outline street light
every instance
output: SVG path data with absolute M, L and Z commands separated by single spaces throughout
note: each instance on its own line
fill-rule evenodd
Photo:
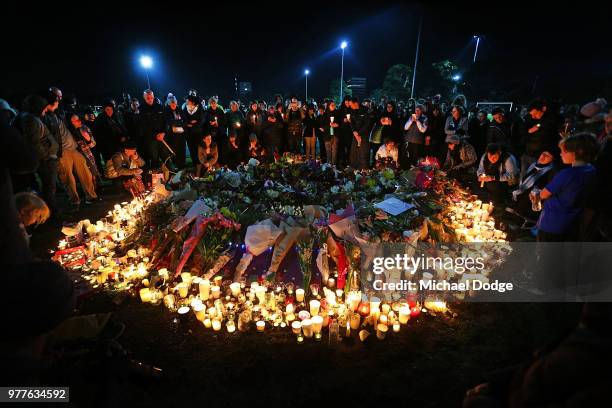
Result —
M 479 49 L 480 36 L 476 35 L 474 35 L 473 38 L 476 39 L 476 43 L 474 55 L 473 59 L 473 63 L 475 63 L 477 57 L 478 47 Z
M 343 95 L 343 67 L 344 55 L 344 51 L 347 46 L 348 45 L 346 41 L 342 41 L 340 47 L 342 51 L 341 65 L 341 69 L 340 88 L 340 103 L 342 103 Z
M 153 65 L 153 61 L 151 57 L 146 55 L 144 55 L 140 57 L 140 62 L 141 66 L 145 69 L 145 71 L 147 82 L 147 88 L 150 89 L 150 84 L 149 80 L 148 71 Z
M 456 82 L 460 80 L 461 79 L 461 75 L 459 74 L 455 74 L 452 78 L 452 80 Z
M 306 102 L 308 105 L 308 76 L 310 73 L 309 69 L 305 69 L 304 73 L 305 75 L 305 86 Z

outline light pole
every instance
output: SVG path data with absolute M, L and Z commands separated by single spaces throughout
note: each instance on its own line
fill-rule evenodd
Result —
M 343 95 L 343 69 L 344 63 L 343 65 L 344 55 L 344 51 L 347 46 L 348 45 L 346 41 L 342 41 L 341 46 L 340 46 L 342 51 L 341 64 L 341 69 L 340 88 L 340 99 L 339 103 L 342 103 Z
M 420 41 L 422 26 L 422 22 L 423 18 L 422 15 L 419 21 L 419 28 L 418 32 L 416 49 L 415 54 L 415 61 L 413 71 L 413 75 L 411 87 L 411 99 L 413 98 L 415 85 L 417 66 L 419 53 L 420 45 Z
M 151 57 L 144 55 L 140 57 L 140 63 L 143 68 L 144 68 L 146 76 L 147 84 L 147 88 L 150 89 L 150 83 L 148 74 L 148 70 L 153 66 L 153 61 Z
M 478 49 L 479 48 L 480 36 L 476 35 L 472 36 L 476 39 L 476 43 L 474 55 L 473 59 L 473 63 L 477 62 L 476 61 Z
M 305 96 L 306 102 L 307 105 L 308 103 L 308 76 L 310 73 L 310 72 L 307 68 L 304 72 L 305 76 L 305 90 L 306 98 Z

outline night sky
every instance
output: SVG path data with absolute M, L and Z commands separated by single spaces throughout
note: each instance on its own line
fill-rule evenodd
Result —
M 4 13 L 12 27 L 2 46 L 5 58 L 0 83 L 0 96 L 16 102 L 26 93 L 57 85 L 67 93 L 76 93 L 83 102 L 98 102 L 106 96 L 119 96 L 123 90 L 139 97 L 146 84 L 144 73 L 138 63 L 138 57 L 145 52 L 154 58 L 155 66 L 150 72 L 151 86 L 162 98 L 169 90 L 182 97 L 191 86 L 206 95 L 219 94 L 223 101 L 233 97 L 234 73 L 241 80 L 252 81 L 255 97 L 267 97 L 271 94 L 293 92 L 304 95 L 304 68 L 310 68 L 309 94 L 317 98 L 327 97 L 330 80 L 340 77 L 340 40 L 349 41 L 345 59 L 345 77 L 367 76 L 369 90 L 381 86 L 386 70 L 395 63 L 413 64 L 419 16 L 424 17 L 421 45 L 420 65 L 448 58 L 456 60 L 462 68 L 469 69 L 474 49 L 473 34 L 483 35 L 478 59 L 492 68 L 486 71 L 493 78 L 511 78 L 530 84 L 536 76 L 544 92 L 580 99 L 589 99 L 610 86 L 611 58 L 605 8 L 598 12 L 592 7 L 563 8 L 524 6 L 508 7 L 511 2 L 467 7 L 456 1 L 454 5 L 401 4 L 375 1 L 363 3 L 252 2 L 248 5 L 218 2 L 179 2 L 156 5 L 130 6 L 101 2 L 83 3 L 79 5 L 21 9 L 12 8 Z

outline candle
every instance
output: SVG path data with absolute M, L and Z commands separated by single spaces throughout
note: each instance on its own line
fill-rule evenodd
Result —
M 189 289 L 189 285 L 184 282 L 182 282 L 177 285 L 180 297 L 183 298 L 187 297 Z
M 314 299 L 310 301 L 310 312 L 311 316 L 313 316 L 318 315 L 320 307 L 320 303 L 318 300 L 314 300 Z
M 139 290 L 141 301 L 144 303 L 151 302 L 152 298 L 152 293 L 149 288 L 145 288 L 147 287 L 140 289 L 140 292 Z
M 265 328 L 265 321 L 260 320 L 256 322 L 256 327 L 258 332 L 263 332 Z
M 360 324 L 360 315 L 357 313 L 352 313 L 350 317 L 350 328 L 354 330 L 356 330 L 359 328 Z
M 425 301 L 425 308 L 431 311 L 439 313 L 443 313 L 447 311 L 446 303 L 445 301 L 435 300 L 429 300 Z
M 377 337 L 379 340 L 383 340 L 385 337 L 388 330 L 388 326 L 384 324 L 378 324 L 376 327 L 376 333 Z
M 293 321 L 291 325 L 293 334 L 300 334 L 301 332 L 302 323 L 299 321 Z
M 292 303 L 288 303 L 286 306 L 285 311 L 287 314 L 293 314 L 293 313 L 295 309 L 293 304 Z
M 314 335 L 313 334 L 312 321 L 309 319 L 304 319 L 306 320 L 302 321 L 302 329 L 305 337 L 310 338 Z
M 398 332 L 400 331 L 400 324 L 396 322 L 396 323 L 393 324 L 393 332 L 397 333 Z
M 257 286 L 256 291 L 257 292 L 255 292 L 260 304 L 262 304 L 266 301 L 265 300 L 266 287 L 261 286 Z
M 388 315 L 391 309 L 391 307 L 390 305 L 385 303 L 381 306 L 382 312 L 383 314 Z
M 336 303 L 336 294 L 331 290 L 325 290 L 325 294 L 327 303 L 330 305 L 335 305 Z
M 410 308 L 408 305 L 406 305 L 399 308 L 399 322 L 402 324 L 407 324 L 410 318 L 411 313 Z
M 380 312 L 379 308 L 381 303 L 380 299 L 376 297 L 372 297 L 370 300 L 370 313 L 371 315 L 376 311 Z
M 379 323 L 382 324 L 388 325 L 388 316 L 383 314 L 379 316 Z
M 196 317 L 198 321 L 203 321 L 205 317 L 206 308 L 205 307 L 202 303 L 197 303 L 193 305 L 193 309 L 195 313 Z
M 320 333 L 322 329 L 323 325 L 323 317 L 318 315 L 314 316 L 311 320 L 312 324 L 312 328 L 315 335 Z
M 366 315 L 367 317 L 370 313 L 370 306 L 369 302 L 362 302 L 359 307 L 358 309 L 360 314 L 365 317 Z
M 303 320 L 308 319 L 312 316 L 311 315 L 308 311 L 304 310 L 303 310 L 298 313 L 298 318 L 303 321 Z
M 298 288 L 295 293 L 296 297 L 296 301 L 298 302 L 302 302 L 304 301 L 304 297 L 305 293 L 304 289 L 300 288 Z
M 233 297 L 238 297 L 240 293 L 241 287 L 239 282 L 235 282 L 230 285 L 231 292 Z
M 214 331 L 220 331 L 221 329 L 221 320 L 217 319 L 213 319 L 212 322 L 212 327 Z
M 235 323 L 233 320 L 230 320 L 226 323 L 226 327 L 228 332 L 231 333 L 235 332 L 236 328 Z
M 174 309 L 175 305 L 175 298 L 173 294 L 168 294 L 163 297 L 164 305 L 169 309 Z
M 211 328 L 212 326 L 212 322 L 210 318 L 205 318 L 203 322 L 203 323 L 206 329 L 207 328 Z
M 181 277 L 182 281 L 188 284 L 192 284 L 191 283 L 192 276 L 191 273 L 187 272 L 183 272 L 182 274 L 181 272 Z
M 354 312 L 358 310 L 359 304 L 361 300 L 361 293 L 359 292 L 350 292 L 347 298 L 350 310 Z
M 220 287 L 216 285 L 215 285 L 211 287 L 211 291 L 213 299 L 219 299 L 220 297 Z
M 289 323 L 295 321 L 296 317 L 295 314 L 291 313 L 290 313 L 286 315 L 286 321 Z

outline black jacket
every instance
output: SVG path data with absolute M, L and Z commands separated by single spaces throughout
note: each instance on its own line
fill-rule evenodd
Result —
M 209 107 L 205 112 L 204 117 L 204 124 L 206 132 L 211 134 L 214 141 L 219 142 L 221 138 L 225 136 L 225 129 L 226 125 L 225 118 L 225 112 L 221 107 L 217 106 L 215 110 Z M 219 127 L 212 126 L 211 123 L 215 121 L 215 117 Z
M 277 122 L 272 122 L 266 119 L 263 126 L 262 137 L 264 146 L 281 146 L 283 142 L 284 136 L 284 123 L 280 114 L 281 113 L 276 112 L 274 116 Z
M 164 112 L 162 105 L 155 101 L 152 105 L 148 105 L 145 101 L 141 104 L 140 113 L 140 122 L 139 120 L 140 136 L 142 141 L 147 142 L 155 139 L 156 135 L 165 131 L 166 124 Z
M 201 106 L 198 106 L 196 111 L 192 114 L 189 114 L 186 107 L 183 110 L 183 115 L 185 134 L 187 138 L 191 136 L 195 137 L 199 140 L 203 136 L 204 130 L 204 111 Z
M 122 138 L 128 139 L 128 131 L 117 119 L 116 115 L 109 117 L 106 113 L 102 113 L 96 117 L 94 124 L 93 133 L 101 152 L 105 158 L 112 156 L 115 153 L 120 150 L 122 143 Z

